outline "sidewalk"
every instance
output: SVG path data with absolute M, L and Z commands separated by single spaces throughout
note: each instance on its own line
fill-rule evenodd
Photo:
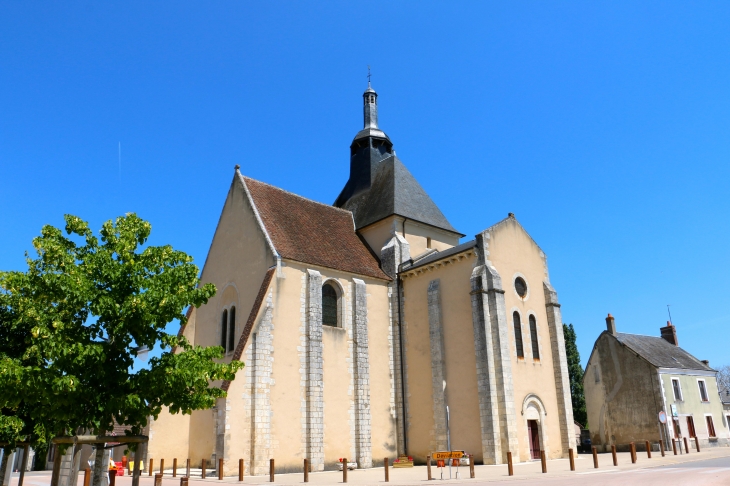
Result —
M 592 456 L 588 454 L 580 454 L 575 457 L 576 472 L 570 472 L 568 459 L 547 460 L 547 473 L 542 474 L 540 461 L 514 464 L 514 476 L 508 476 L 507 465 L 475 466 L 475 479 L 469 479 L 469 466 L 459 468 L 460 479 L 455 478 L 456 468 L 452 468 L 452 476 L 450 480 L 448 468 L 444 469 L 444 480 L 440 480 L 441 474 L 438 468 L 432 466 L 432 475 L 436 484 L 455 484 L 463 482 L 478 483 L 496 481 L 553 479 L 562 477 L 579 476 L 589 481 L 592 475 L 657 467 L 730 456 L 730 448 L 725 447 L 675 456 L 670 452 L 663 459 L 659 452 L 652 452 L 652 459 L 648 459 L 646 453 L 637 453 L 637 464 L 631 464 L 630 453 L 618 453 L 618 466 L 613 466 L 611 453 L 603 453 L 598 455 L 599 468 L 595 470 Z M 397 469 L 389 468 L 390 483 L 398 485 L 422 485 L 427 482 L 427 466 L 416 466 L 412 468 Z M 364 470 L 348 471 L 348 484 L 363 485 L 384 484 L 384 469 L 380 467 Z M 269 483 L 269 476 L 245 476 L 244 483 L 259 485 L 298 485 L 303 483 L 303 473 L 291 473 L 289 474 L 276 474 L 274 483 Z M 309 473 L 309 483 L 317 485 L 329 485 L 342 484 L 342 471 L 327 471 Z M 189 480 L 189 486 L 204 486 L 204 483 L 238 483 L 238 476 L 230 476 L 218 481 L 215 471 L 208 471 L 206 480 L 192 476 Z M 24 486 L 46 486 L 50 484 L 50 471 L 26 473 Z M 180 477 L 173 478 L 169 473 L 163 477 L 163 486 L 180 486 Z M 140 478 L 140 486 L 153 486 L 153 479 L 146 470 Z M 116 478 L 116 486 L 131 486 L 131 477 L 126 475 Z M 18 486 L 18 473 L 14 473 L 10 486 Z M 78 486 L 83 486 L 83 471 L 79 476 Z

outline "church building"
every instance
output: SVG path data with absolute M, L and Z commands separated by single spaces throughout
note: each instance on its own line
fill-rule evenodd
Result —
M 468 240 L 453 226 L 396 155 L 390 138 L 379 128 L 377 94 L 369 85 L 363 95 L 364 125 L 350 145 L 350 177 L 333 205 L 319 203 L 243 175 L 237 165 L 202 273 L 202 282 L 215 284 L 219 292 L 206 305 L 189 312 L 187 324 L 179 331 L 194 345 L 224 347 L 226 360 L 242 360 L 246 365 L 232 382 L 215 383 L 228 392 L 215 408 L 183 416 L 163 412 L 150 427 L 149 458 L 190 458 L 195 467 L 204 459 L 213 467 L 222 457 L 225 475 L 237 474 L 238 460 L 244 458 L 247 474 L 267 474 L 270 458 L 275 458 L 277 472 L 299 472 L 306 457 L 313 471 L 335 469 L 343 456 L 365 469 L 406 454 L 421 464 L 432 451 L 463 450 L 473 455 L 477 464 L 503 464 L 510 450 L 516 463 L 538 458 L 540 449 L 550 458 L 565 457 L 575 441 L 560 305 L 549 279 L 547 257 L 512 214 Z

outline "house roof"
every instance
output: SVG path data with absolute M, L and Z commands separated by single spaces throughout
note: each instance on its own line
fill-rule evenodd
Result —
M 376 164 L 372 178 L 365 186 L 369 188 L 341 201 L 342 196 L 348 191 L 347 186 L 343 189 L 343 193 L 335 204 L 353 212 L 356 226 L 359 229 L 392 215 L 397 215 L 451 232 L 462 235 L 456 231 L 433 201 L 400 160 L 392 154 Z M 370 173 L 359 176 L 370 178 Z M 351 180 L 348 185 L 356 182 Z
M 254 204 L 277 253 L 283 258 L 375 278 L 391 280 L 380 268 L 379 262 L 355 232 L 352 212 L 313 201 L 262 182 L 247 177 L 243 177 Z
M 615 337 L 620 342 L 630 348 L 653 365 L 660 368 L 672 368 L 707 371 L 716 371 L 711 368 L 680 347 L 671 344 L 663 338 L 659 337 L 622 333 L 617 333 Z

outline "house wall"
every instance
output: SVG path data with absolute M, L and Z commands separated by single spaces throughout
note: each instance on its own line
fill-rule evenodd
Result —
M 687 417 L 692 416 L 694 423 L 696 436 L 700 441 L 701 446 L 709 447 L 721 445 L 727 445 L 730 434 L 724 420 L 723 406 L 718 395 L 718 389 L 715 376 L 709 373 L 695 374 L 688 370 L 663 370 L 659 372 L 667 406 L 667 415 L 671 416 L 671 405 L 675 405 L 678 415 L 682 437 L 690 437 L 687 421 Z M 709 402 L 701 402 L 698 382 L 701 378 L 706 384 Z M 712 415 L 716 438 L 710 439 L 705 416 Z M 681 388 L 681 399 L 675 398 L 671 379 L 679 380 Z M 669 432 L 674 436 L 673 427 Z M 670 426 L 673 426 L 670 420 Z
M 592 444 L 606 451 L 610 450 L 610 445 L 616 445 L 618 450 L 628 450 L 630 442 L 635 442 L 640 446 L 644 441 L 657 442 L 661 439 L 657 416 L 663 408 L 663 400 L 659 386 L 656 368 L 630 350 L 609 333 L 604 331 L 595 344 L 583 379 Z

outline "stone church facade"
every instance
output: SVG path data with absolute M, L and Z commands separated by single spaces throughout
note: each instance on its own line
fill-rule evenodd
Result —
M 555 290 L 550 284 L 546 256 L 512 214 L 465 242 L 396 155 L 390 138 L 378 127 L 377 93 L 369 87 L 364 94 L 364 126 L 350 146 L 350 178 L 332 207 L 243 176 L 237 166 L 202 273 L 202 281 L 215 283 L 219 293 L 204 306 L 191 310 L 181 333 L 196 345 L 224 347 L 226 360 L 242 360 L 246 365 L 233 382 L 215 383 L 229 392 L 213 410 L 202 410 L 186 416 L 163 414 L 151 424 L 148 458 L 191 458 L 192 464 L 223 458 L 227 475 L 236 473 L 240 457 L 245 460 L 247 473 L 266 474 L 270 457 L 276 459 L 277 471 L 300 471 L 306 457 L 314 470 L 335 469 L 341 456 L 357 461 L 358 467 L 368 468 L 405 453 L 422 463 L 430 452 L 449 448 L 473 454 L 477 463 L 501 464 L 510 450 L 515 461 L 528 461 L 544 450 L 549 458 L 563 457 L 574 444 L 572 412 L 560 308 Z

